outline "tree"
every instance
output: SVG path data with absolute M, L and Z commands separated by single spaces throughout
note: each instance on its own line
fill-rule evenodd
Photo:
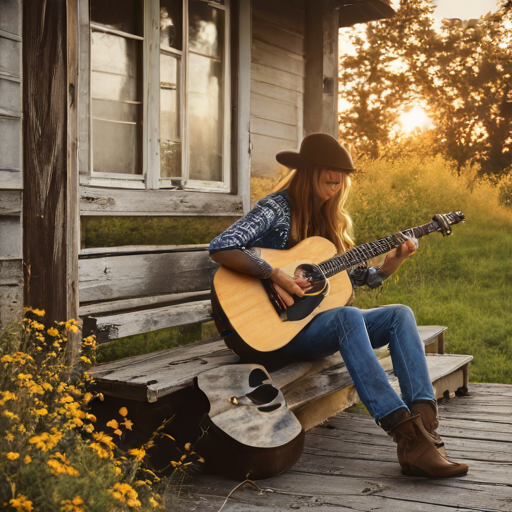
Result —
M 456 162 L 459 170 L 467 163 L 479 162 L 483 172 L 499 174 L 512 164 L 512 92 L 510 82 L 512 71 L 512 10 L 505 5 L 494 15 L 489 15 L 477 23 L 445 22 L 441 30 L 435 30 L 428 0 L 402 0 L 395 18 L 368 25 L 365 35 L 351 34 L 351 40 L 356 50 L 354 55 L 340 57 L 341 72 L 340 97 L 350 104 L 350 108 L 340 114 L 340 135 L 342 139 L 352 143 L 357 150 L 375 158 L 397 138 L 396 125 L 399 113 L 416 102 L 424 101 L 435 124 L 434 139 L 438 149 Z

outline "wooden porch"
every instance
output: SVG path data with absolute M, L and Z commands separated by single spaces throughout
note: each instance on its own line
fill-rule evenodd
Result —
M 345 411 L 307 432 L 305 450 L 299 462 L 291 469 L 279 476 L 256 482 L 260 490 L 247 483 L 233 492 L 222 509 L 223 512 L 266 512 L 313 509 L 318 512 L 337 511 L 364 511 L 377 510 L 383 512 L 417 511 L 421 512 L 512 511 L 512 386 L 496 384 L 470 384 L 469 395 L 441 400 L 439 408 L 441 422 L 440 433 L 444 438 L 449 454 L 454 460 L 470 464 L 470 472 L 464 477 L 442 480 L 402 477 L 396 457 L 396 447 L 392 441 L 374 422 L 368 415 Z M 238 483 L 225 478 L 206 475 L 199 475 L 186 481 L 180 502 L 169 506 L 169 510 L 204 512 L 218 511 Z

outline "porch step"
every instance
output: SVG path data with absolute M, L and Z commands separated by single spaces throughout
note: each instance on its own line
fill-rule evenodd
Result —
M 341 362 L 284 385 L 281 389 L 288 405 L 302 424 L 304 430 L 308 430 L 358 402 L 359 398 L 354 385 L 345 365 Z M 446 392 L 452 394 L 459 389 L 467 389 L 469 372 L 469 363 L 474 357 L 470 355 L 432 354 L 427 356 L 427 363 L 436 398 L 441 398 Z M 391 384 L 395 391 L 400 392 L 397 378 L 393 372 L 391 356 L 380 359 L 380 363 L 387 373 Z

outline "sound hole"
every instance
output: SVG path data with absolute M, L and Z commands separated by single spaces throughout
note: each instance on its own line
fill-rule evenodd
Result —
M 294 274 L 294 278 L 304 278 L 308 280 L 312 287 L 304 293 L 306 296 L 315 295 L 322 292 L 325 288 L 326 284 L 326 279 L 323 273 L 320 268 L 316 265 L 312 264 L 301 264 L 295 269 Z
M 260 412 L 268 413 L 274 411 L 279 408 L 280 408 L 282 404 L 278 403 L 270 406 L 257 407 Z
M 251 372 L 249 376 L 249 386 L 253 388 L 255 388 L 261 385 L 265 381 L 268 379 L 268 375 L 262 370 L 258 368 L 251 371 Z
M 250 393 L 246 395 L 255 405 L 260 405 L 267 404 L 273 401 L 278 395 L 278 390 L 273 386 L 269 384 L 263 384 Z

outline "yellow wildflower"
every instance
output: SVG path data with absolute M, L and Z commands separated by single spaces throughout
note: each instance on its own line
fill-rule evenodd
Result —
M 141 502 L 137 499 L 128 499 L 127 501 L 127 505 L 130 507 L 134 508 L 138 508 L 141 506 Z
M 71 332 L 75 333 L 79 332 L 79 328 L 77 326 L 73 325 L 69 325 L 69 327 L 68 328 L 68 323 L 66 326 Z
M 42 383 L 42 387 L 46 390 L 48 391 L 52 391 L 53 390 L 53 386 L 47 382 L 43 382 L 45 383 Z
M 44 330 L 44 325 L 36 321 L 35 321 L 31 323 L 31 327 L 38 330 Z
M 47 332 L 48 334 L 54 337 L 58 336 L 59 335 L 59 331 L 56 328 L 52 327 L 47 330 Z
M 98 443 L 92 443 L 89 445 L 91 449 L 95 450 L 100 458 L 108 458 L 111 454 L 106 450 Z
M 3 415 L 11 419 L 18 420 L 19 420 L 19 416 L 15 414 L 10 411 L 5 411 L 4 410 Z
M 127 419 L 122 423 L 120 424 L 124 425 L 128 430 L 132 430 L 133 423 L 129 420 Z
M 149 500 L 150 505 L 155 508 L 159 507 L 159 503 L 152 497 L 150 497 Z
M 45 310 L 41 310 L 36 308 L 31 310 L 33 314 L 37 315 L 38 316 L 43 317 L 45 314 Z
M 93 399 L 93 397 L 92 393 L 88 392 L 86 392 L 83 398 L 83 402 L 87 404 L 88 403 Z
M 133 456 L 139 461 L 143 459 L 146 454 L 146 452 L 142 449 L 132 449 L 128 451 L 128 454 Z
M 39 416 L 43 416 L 48 414 L 48 410 L 45 408 L 40 408 L 42 409 L 38 409 L 34 410 L 35 414 Z
M 6 455 L 9 460 L 17 460 L 19 457 L 20 456 L 19 453 L 14 452 L 10 452 Z
M 87 357 L 85 356 L 81 356 L 80 359 L 81 360 L 87 364 L 91 364 L 92 366 L 92 364 L 91 360 Z
M 92 421 L 92 422 L 96 422 L 97 420 L 96 416 L 92 414 L 88 413 L 86 413 L 85 416 L 86 419 Z
M 115 473 L 116 475 L 120 475 L 122 472 L 122 470 L 118 467 L 113 468 L 115 469 Z
M 78 496 L 77 496 L 73 499 L 72 503 L 75 505 L 79 505 L 84 503 L 82 499 Z
M 13 357 L 9 355 L 6 355 L 1 358 L 2 363 L 3 362 L 13 362 L 14 360 L 14 358 Z
M 114 419 L 113 419 L 108 422 L 107 422 L 106 426 L 110 427 L 114 429 L 117 429 L 119 427 L 118 422 Z
M 14 437 L 12 433 L 8 433 L 5 437 L 7 441 L 11 442 L 12 441 L 14 440 Z
M 127 408 L 125 407 L 121 407 L 118 412 L 119 412 L 120 415 L 124 417 L 127 416 L 128 412 Z
M 12 507 L 16 509 L 17 512 L 32 512 L 33 508 L 32 505 L 32 501 L 28 500 L 27 500 L 25 496 L 20 494 L 15 498 L 11 499 L 9 502 Z
M 26 455 L 24 459 L 24 463 L 26 464 L 30 464 L 32 462 L 32 458 L 28 455 Z
M 89 433 L 92 433 L 94 430 L 94 426 L 92 424 L 88 424 L 83 427 L 83 430 Z

